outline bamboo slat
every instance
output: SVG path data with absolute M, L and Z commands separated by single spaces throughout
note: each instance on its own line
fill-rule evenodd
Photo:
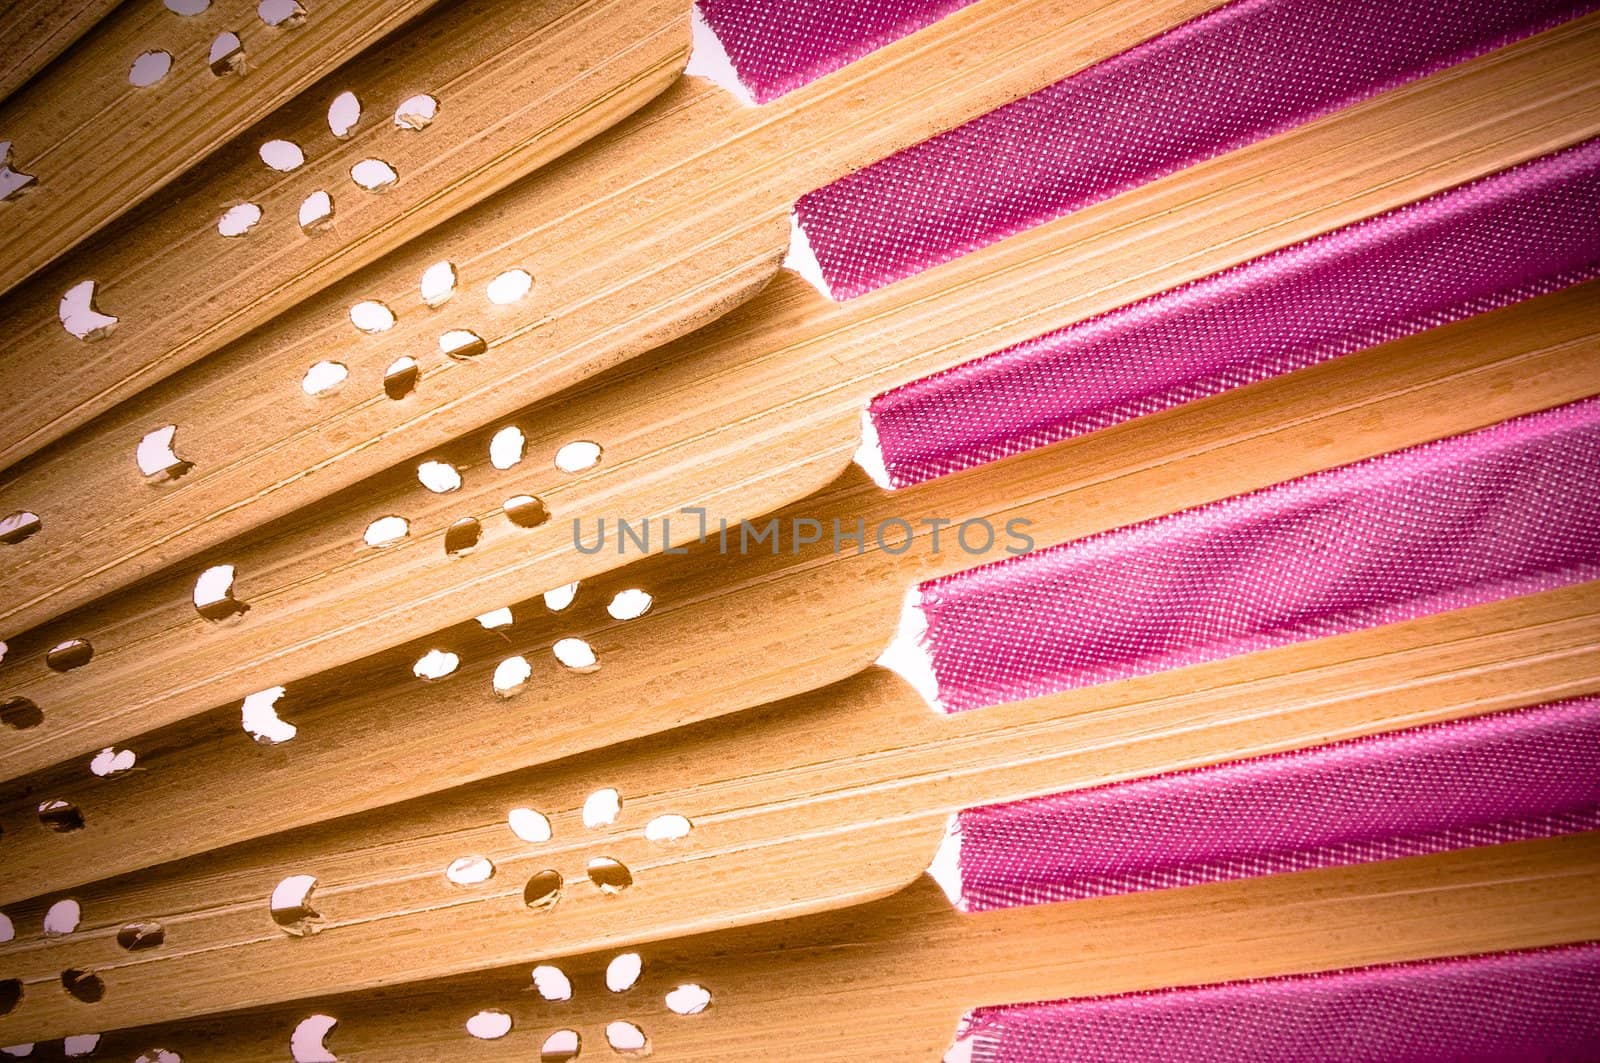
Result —
M 1589 60 L 1600 21 L 1592 17 L 1189 170 L 846 304 L 829 304 L 782 287 L 722 325 L 644 361 L 657 370 L 523 412 L 529 463 L 503 471 L 475 465 L 470 490 L 429 497 L 411 483 L 412 467 L 400 466 L 331 503 L 193 559 L 181 574 L 186 585 L 205 564 L 236 564 L 235 593 L 251 610 L 231 625 L 203 621 L 171 582 L 160 610 L 132 595 L 51 626 L 94 644 L 95 661 L 64 676 L 43 666 L 46 639 L 13 640 L 22 653 L 6 667 L 5 696 L 29 697 L 45 715 L 40 727 L 1 734 L 8 777 L 21 776 L 271 686 L 283 684 L 616 565 L 616 557 L 579 555 L 565 531 L 571 518 L 660 517 L 691 503 L 734 519 L 770 510 L 829 482 L 849 459 L 860 406 L 878 391 L 1598 133 L 1600 118 L 1585 103 L 1596 70 Z M 344 473 L 380 466 L 406 444 L 392 435 L 361 443 L 355 416 L 320 421 L 268 456 L 283 478 L 271 502 L 258 492 L 243 506 L 222 483 L 241 468 L 228 465 L 216 481 L 194 472 L 137 515 L 138 531 L 68 524 L 73 544 L 50 564 L 6 566 L 10 586 L 35 590 L 10 621 L 24 624 L 90 591 L 93 580 L 46 587 L 52 576 L 114 544 L 137 545 L 135 567 L 155 567 L 167 543 L 223 537 L 341 482 L 345 474 L 315 462 L 316 448 L 329 444 L 349 459 Z M 512 394 L 453 423 L 459 429 L 516 406 L 519 374 L 481 360 L 451 367 Z M 105 499 L 107 519 L 120 519 L 114 489 L 88 491 L 94 469 L 83 461 L 58 465 L 40 491 Z M 672 92 L 637 118 L 534 180 L 567 179 L 678 98 Z M 531 469 L 572 440 L 596 440 L 605 450 L 599 467 L 576 476 Z M 382 551 L 359 546 L 366 525 L 387 512 L 411 518 L 410 537 Z M 503 516 L 502 501 L 522 493 L 542 499 L 553 518 L 543 530 L 518 528 Z M 482 523 L 482 537 L 470 554 L 449 557 L 442 545 L 449 525 L 468 515 Z M 576 312 L 547 323 L 551 337 L 584 317 Z M 228 423 L 235 439 L 257 434 L 249 418 Z M 267 403 L 254 416 L 276 421 L 281 408 Z M 692 538 L 691 528 L 676 525 L 674 546 Z M 205 499 L 217 482 L 216 509 Z
M 35 183 L 6 201 L 0 213 L 0 240 L 8 249 L 0 265 L 0 292 L 7 291 L 130 208 L 165 187 L 189 167 L 322 76 L 434 4 L 435 0 L 317 0 L 315 4 L 273 3 L 259 10 L 255 0 L 214 0 L 200 13 L 184 17 L 159 0 L 127 0 L 51 67 L 0 106 L 0 141 L 10 142 L 13 169 L 32 175 Z M 232 34 L 237 49 L 223 42 L 224 53 L 240 57 L 243 69 L 213 54 L 222 34 Z M 289 16 L 269 25 L 281 8 Z
M 0 13 L 0 102 L 8 97 L 118 6 L 118 0 L 13 0 Z

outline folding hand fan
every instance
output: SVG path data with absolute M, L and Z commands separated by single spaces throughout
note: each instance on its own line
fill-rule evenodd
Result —
M 1597 750 L 1600 172 L 1593 2 L 1410 3 L 1025 0 L 682 0 L 241 7 L 284 50 L 256 96 L 253 35 L 220 29 L 229 1 L 133 0 L 0 15 L 0 39 L 28 42 L 0 73 L 0 130 L 58 150 L 7 156 L 0 216 L 20 254 L 0 283 L 0 318 L 13 324 L 0 443 L 0 779 L 0 1041 L 6 1054 L 191 1058 L 936 1058 L 1032 1063 L 1070 1057 L 1581 1058 L 1594 1047 Z M 157 154 L 123 157 L 127 106 L 173 103 L 145 126 Z M 132 59 L 131 87 L 102 75 L 154 29 L 195 37 Z M 182 74 L 187 55 L 226 45 L 206 78 Z
M 123 5 L 111 12 L 81 41 L 0 105 L 0 197 L 0 237 L 8 251 L 0 272 L 0 291 L 7 291 L 146 197 L 166 187 L 188 167 L 326 73 L 433 5 L 434 0 L 333 0 L 320 6 L 289 0 L 164 0 Z M 15 17 L 41 5 L 25 4 Z
M 567 1060 L 642 1054 L 665 1060 L 745 1060 L 755 1055 L 812 1060 L 936 1060 L 950 1042 L 962 1010 L 982 1002 L 1013 1007 L 982 1009 L 965 1024 L 973 1058 L 1019 1058 L 999 1053 L 1048 1023 L 1071 1024 L 1081 1010 L 1095 1019 L 1101 1045 L 1136 1044 L 1140 1058 L 1157 1058 L 1146 1017 L 1126 1012 L 1186 1005 L 1202 992 L 1200 1017 L 1223 1016 L 1230 1026 L 1195 1054 L 1212 1058 L 1277 1019 L 1276 1051 L 1308 1058 L 1357 1045 L 1324 1035 L 1326 1011 L 1335 993 L 1343 1016 L 1367 1015 L 1364 1044 L 1379 1052 L 1405 1036 L 1416 1055 L 1455 1036 L 1499 1060 L 1518 1048 L 1570 1055 L 1591 1043 L 1596 946 L 1560 947 L 1559 942 L 1597 934 L 1586 892 L 1595 889 L 1592 835 L 1410 858 L 1360 869 L 1339 869 L 960 915 L 927 877 L 885 899 L 840 911 L 706 934 L 629 952 L 603 951 L 533 968 L 519 966 L 418 985 L 301 1002 L 297 1006 L 163 1027 L 106 1033 L 93 1041 L 100 1056 L 293 1060 L 458 1058 Z M 1256 985 L 1275 993 L 1270 1009 L 1229 1006 Z M 1039 994 L 1087 998 L 1028 1010 L 1013 1005 Z M 1308 1001 L 1325 1009 L 1295 1025 Z
M 582 555 L 557 530 L 569 520 L 607 515 L 658 518 L 693 503 L 736 521 L 813 490 L 838 472 L 855 443 L 858 413 L 872 393 L 1252 256 L 1495 170 L 1507 151 L 1533 155 L 1583 139 L 1592 119 L 1571 102 L 1593 31 L 1586 19 L 1271 139 L 1265 140 L 842 304 L 796 298 L 792 286 L 777 287 L 712 335 L 690 338 L 651 360 L 649 375 L 621 373 L 611 386 L 535 408 L 522 432 L 528 454 L 561 457 L 557 469 L 531 477 L 526 468 L 484 469 L 457 489 L 459 458 L 399 466 L 327 505 L 191 561 L 161 589 L 159 609 L 89 610 L 28 634 L 6 693 L 36 705 L 46 724 L 11 738 L 10 774 L 33 770 L 357 656 L 614 565 L 616 556 Z M 119 504 L 97 539 L 72 539 L 73 564 L 100 567 L 137 526 L 139 541 L 123 567 L 138 569 L 245 526 L 298 492 L 319 492 L 339 480 L 306 449 L 348 437 L 323 425 L 270 453 L 274 503 L 256 489 L 204 517 L 196 509 L 218 481 L 197 468 L 123 520 Z M 50 549 L 45 530 L 16 546 L 24 553 L 7 575 L 29 600 L 11 618 L 35 617 L 92 592 L 100 577 L 61 579 L 69 558 Z M 74 449 L 35 488 L 81 493 L 110 466 Z M 49 648 L 74 639 L 92 646 L 95 661 L 63 679 L 44 659 Z M 1421 133 L 1455 110 L 1493 114 L 1458 138 Z M 1328 160 L 1326 209 L 1306 210 L 1307 160 Z M 1545 109 L 1540 125 L 1488 110 L 1512 90 Z M 230 625 L 194 616 L 198 576 L 200 592 L 216 594 L 215 616 L 250 610 Z M 418 507 L 438 505 L 413 484 L 419 471 L 449 505 L 424 517 Z M 1399 141 L 1391 154 L 1351 154 L 1376 136 Z M 404 408 L 409 399 L 357 399 L 359 409 Z M 468 358 L 463 372 L 489 374 L 489 361 Z M 20 478 L 6 487 L 7 505 L 21 503 Z M 363 446 L 352 460 L 375 461 L 380 449 Z M 405 484 L 405 501 L 375 501 Z M 1217 186 L 1233 190 L 1228 204 L 1213 203 Z M 230 480 L 243 466 L 229 464 L 216 477 Z M 692 537 L 680 522 L 672 545 Z M 141 479 L 125 466 L 116 478 Z M 528 533 L 550 513 L 550 527 Z

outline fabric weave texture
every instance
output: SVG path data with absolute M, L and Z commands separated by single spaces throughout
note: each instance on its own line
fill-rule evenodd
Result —
M 1212 157 L 1280 132 L 1595 9 L 1595 0 L 1244 0 L 1235 0 L 1040 91 L 809 193 L 797 205 L 798 217 L 835 298 L 850 298 Z
M 1027 698 L 1552 589 L 1600 576 L 1600 398 L 1592 398 L 1144 522 L 926 582 L 919 587 L 929 657 L 942 705 L 955 711 Z
M 973 1063 L 1152 1063 L 1254 1063 L 1266 1059 L 1309 1063 L 1576 1063 L 1600 1059 L 1600 942 L 1583 944 L 1035 1004 L 979 1009 L 964 1024 Z
M 1585 698 L 1390 732 L 1326 745 L 966 811 L 959 818 L 962 904 L 971 911 L 1010 907 L 1387 859 L 1600 829 L 1600 698 Z

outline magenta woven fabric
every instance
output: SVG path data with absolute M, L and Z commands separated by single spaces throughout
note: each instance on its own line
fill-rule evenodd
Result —
M 1600 275 L 1600 140 L 1593 140 L 1199 280 L 882 395 L 869 407 L 891 482 L 904 486 L 1288 372 Z
M 1600 399 L 1590 399 L 977 568 L 920 585 L 929 655 L 942 705 L 951 710 L 969 709 L 1176 667 L 1600 578 Z
M 959 816 L 962 907 L 984 910 L 1381 860 L 1600 828 L 1600 698 L 1586 698 L 1420 727 L 1302 750 L 965 811 Z
M 1600 1058 L 1600 942 L 1575 945 L 1035 1004 L 981 1009 L 970 1015 L 962 1035 L 971 1038 L 973 1063 L 1260 1063 L 1267 1060 L 1306 1063 L 1589 1063 Z
M 1236 0 L 1063 81 L 813 192 L 797 205 L 801 223 L 835 297 L 849 298 L 1223 152 L 1249 143 L 1594 9 L 1590 0 Z
M 698 0 L 700 12 L 723 46 L 740 80 L 759 104 L 769 102 L 894 41 L 908 35 L 969 4 L 973 0 Z

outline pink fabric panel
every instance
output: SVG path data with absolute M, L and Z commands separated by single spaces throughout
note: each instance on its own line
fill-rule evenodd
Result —
M 1600 399 L 1590 399 L 960 573 L 921 585 L 929 655 L 943 705 L 954 711 L 1021 699 L 1560 587 L 1600 576 Z
M 1256 1063 L 1267 1060 L 1307 1063 L 1575 1063 L 1600 1059 L 1600 942 L 1576 945 L 1036 1004 L 981 1009 L 971 1015 L 965 1033 L 973 1038 L 973 1063 Z
M 834 295 L 852 297 L 1221 153 L 1289 128 L 1591 10 L 1592 0 L 1236 0 L 1065 80 L 815 191 L 798 203 L 799 217 Z M 733 0 L 734 7 L 769 7 Z
M 1327 360 L 1600 275 L 1600 140 L 1594 140 L 1283 250 L 886 393 L 870 405 L 889 476 L 897 487 L 919 482 Z
M 740 80 L 758 103 L 766 103 L 842 67 L 969 4 L 973 0 L 698 0 L 699 9 L 728 55 Z
M 1600 829 L 1600 698 L 1587 698 L 1415 728 L 1317 747 L 966 811 L 960 817 L 960 870 L 964 908 L 982 910 L 1186 885 L 1384 859 Z

